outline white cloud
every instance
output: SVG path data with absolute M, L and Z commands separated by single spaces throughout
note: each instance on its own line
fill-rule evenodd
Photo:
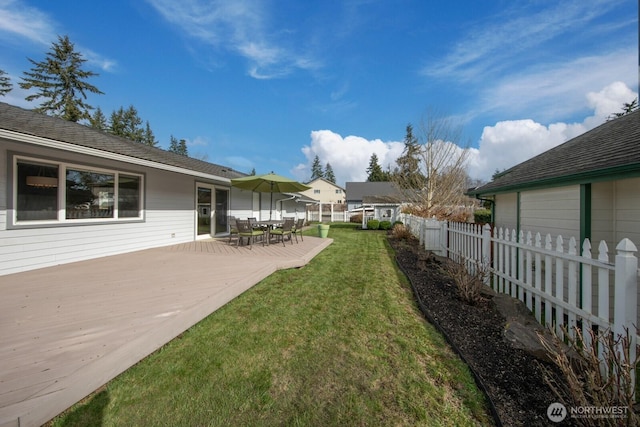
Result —
M 20 1 L 12 0 L 0 1 L 0 33 L 5 33 L 4 38 L 8 36 L 18 36 L 29 40 L 34 43 L 45 45 L 49 44 L 56 39 L 56 33 L 55 24 L 47 15 L 36 8 L 30 7 Z
M 383 169 L 389 166 L 394 167 L 396 158 L 401 154 L 404 147 L 403 142 L 385 142 L 379 139 L 371 140 L 357 136 L 342 136 L 329 130 L 311 131 L 311 142 L 309 146 L 302 147 L 302 151 L 307 159 L 307 163 L 297 165 L 291 172 L 299 181 L 307 181 L 310 176 L 310 167 L 316 155 L 320 158 L 323 168 L 328 163 L 332 166 L 338 185 L 343 185 L 349 181 L 365 181 L 367 177 L 367 170 L 372 153 L 376 154 Z
M 307 56 L 299 54 L 278 44 L 274 33 L 268 31 L 269 18 L 264 2 L 253 0 L 235 0 L 231 2 L 208 2 L 200 0 L 187 0 L 178 2 L 171 0 L 147 0 L 168 22 L 174 24 L 187 35 L 217 48 L 229 50 L 249 60 L 247 72 L 251 77 L 258 79 L 268 79 L 280 77 L 288 74 L 294 69 L 316 69 L 320 64 Z
M 97 67 L 106 72 L 112 72 L 116 70 L 117 66 L 117 61 L 103 56 L 89 49 L 76 45 L 76 50 L 80 52 L 90 65 L 91 64 Z
M 0 39 L 6 40 L 11 45 L 11 38 L 26 39 L 32 43 L 39 45 L 47 49 L 51 47 L 52 43 L 58 42 L 58 36 L 65 33 L 63 29 L 59 29 L 57 24 L 45 13 L 36 8 L 25 5 L 24 2 L 13 0 L 0 0 Z M 82 47 L 71 40 L 75 46 L 75 50 L 81 53 L 88 63 L 105 71 L 112 71 L 117 65 L 116 61 L 105 57 L 87 48 Z M 33 59 L 37 61 L 38 57 Z
M 635 99 L 638 95 L 621 82 L 614 82 L 598 92 L 591 92 L 586 95 L 589 106 L 594 113 L 579 123 L 553 123 L 546 126 L 530 119 L 501 121 L 492 126 L 485 127 L 481 136 L 478 149 L 472 149 L 469 165 L 469 173 L 472 178 L 488 180 L 495 171 L 509 168 L 581 134 L 603 123 L 611 113 L 621 111 L 622 105 Z
M 502 170 L 513 166 L 581 134 L 603 123 L 611 113 L 621 111 L 622 104 L 631 102 L 638 95 L 621 82 L 614 82 L 597 92 L 591 92 L 586 95 L 587 101 L 593 113 L 581 122 L 575 123 L 558 122 L 545 125 L 529 119 L 501 121 L 492 126 L 485 126 L 477 148 L 472 148 L 468 162 L 468 172 L 471 178 L 488 181 L 496 170 Z M 356 136 L 344 137 L 329 130 L 311 131 L 311 145 L 301 148 L 308 162 L 296 166 L 291 172 L 298 180 L 305 181 L 309 178 L 311 165 L 315 156 L 319 157 L 324 168 L 327 162 L 331 164 L 339 185 L 343 185 L 348 181 L 365 181 L 370 158 L 374 152 L 378 156 L 380 165 L 385 169 L 389 166 L 393 169 L 397 158 L 401 155 L 404 146 L 403 142 L 384 142 L 378 139 L 372 140 Z
M 592 88 L 600 87 L 613 80 L 619 80 L 628 84 L 634 84 L 637 79 L 637 71 L 633 65 L 637 60 L 637 49 L 630 48 L 599 55 L 583 57 L 557 64 L 548 64 L 542 69 L 520 73 L 505 77 L 495 84 L 488 85 L 481 93 L 481 101 L 474 112 L 476 114 L 489 113 L 503 115 L 512 115 L 527 112 L 536 111 L 536 120 L 548 121 L 560 117 L 566 117 L 593 106 L 590 99 L 583 96 Z M 607 111 L 616 111 L 621 104 L 617 104 Z
M 615 7 L 615 3 L 605 0 L 568 0 L 540 10 L 530 9 L 531 4 L 514 2 L 500 14 L 495 16 L 493 20 L 470 28 L 464 36 L 464 42 L 459 43 L 451 49 L 450 53 L 443 58 L 424 68 L 423 72 L 428 76 L 442 77 L 459 81 L 476 80 L 478 76 L 494 75 L 513 63 L 513 56 L 523 52 L 522 58 L 527 58 L 543 44 L 555 38 L 561 37 L 565 32 L 581 29 L 584 34 L 592 30 L 592 21 Z M 507 62 L 504 58 L 511 58 Z

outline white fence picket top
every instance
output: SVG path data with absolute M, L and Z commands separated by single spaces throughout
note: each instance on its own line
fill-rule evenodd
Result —
M 552 238 L 550 234 L 547 234 L 545 238 L 545 245 L 544 247 L 546 252 L 545 257 L 545 292 L 546 296 L 544 297 L 546 301 L 547 300 L 551 299 L 553 295 L 553 279 L 552 258 L 551 254 L 552 248 Z M 551 304 L 545 304 L 545 310 L 544 323 L 542 324 L 549 325 L 553 325 L 552 320 L 553 308 Z
M 537 313 L 539 318 L 543 317 L 542 316 L 542 255 L 540 251 L 536 251 L 534 261 L 534 279 L 535 287 L 537 291 L 537 296 L 535 297 L 535 301 L 534 312 Z M 540 233 L 536 233 L 535 238 L 535 248 L 542 248 L 541 241 L 541 237 Z
M 592 300 L 592 265 L 585 263 L 580 263 L 581 271 L 581 276 L 582 282 L 580 307 L 591 313 L 593 309 Z M 587 348 L 591 348 L 591 336 L 589 332 L 592 328 L 591 322 L 587 321 L 582 321 L 582 335 L 585 341 L 585 345 Z M 582 257 L 586 259 L 592 259 L 590 239 L 586 238 L 583 243 L 582 248 Z
M 573 327 L 580 326 L 588 349 L 591 343 L 589 331 L 594 328 L 601 332 L 610 330 L 617 334 L 624 334 L 629 330 L 634 358 L 638 338 L 636 326 L 638 310 L 637 305 L 638 270 L 637 247 L 626 237 L 616 247 L 617 253 L 614 264 L 610 263 L 608 245 L 602 240 L 598 245 L 598 258 L 593 258 L 591 241 L 586 238 L 580 247 L 573 236 L 566 242 L 560 234 L 554 240 L 550 234 L 543 235 L 521 230 L 484 227 L 474 224 L 429 220 L 404 214 L 401 219 L 426 249 L 448 257 L 472 269 L 481 264 L 490 274 L 486 282 L 498 292 L 508 294 L 523 301 L 542 324 L 551 327 L 561 336 L 563 325 L 573 334 Z M 613 312 L 609 309 L 613 291 Z M 602 347 L 597 350 L 602 355 Z

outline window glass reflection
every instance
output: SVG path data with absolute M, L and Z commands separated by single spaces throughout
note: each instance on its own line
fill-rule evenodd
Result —
M 93 172 L 67 169 L 66 174 L 66 219 L 72 219 L 95 218 L 113 218 L 114 206 L 114 188 L 115 176 L 111 174 Z
M 120 173 L 118 181 L 118 218 L 125 218 L 140 217 L 140 177 L 136 176 L 129 176 L 121 174 Z
M 17 162 L 17 202 L 16 211 L 17 221 L 48 220 L 57 220 L 58 210 L 58 166 L 44 164 Z

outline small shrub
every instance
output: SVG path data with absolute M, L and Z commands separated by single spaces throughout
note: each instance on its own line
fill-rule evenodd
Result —
M 403 225 L 403 222 L 398 220 L 394 222 L 393 225 L 394 226 L 399 225 Z
M 367 229 L 373 230 L 377 230 L 379 229 L 380 221 L 378 220 L 373 219 L 367 221 Z
M 589 332 L 591 345 L 587 347 L 580 327 L 573 327 L 573 337 L 565 327 L 561 327 L 564 340 L 551 328 L 551 339 L 538 332 L 538 338 L 563 376 L 561 383 L 545 366 L 545 380 L 560 400 L 567 406 L 621 407 L 625 408 L 624 418 L 606 418 L 590 417 L 573 419 L 577 424 L 583 426 L 636 426 L 640 420 L 634 409 L 634 367 L 638 365 L 640 354 L 640 347 L 637 346 L 635 359 L 631 360 L 631 342 L 628 329 L 624 335 L 612 333 L 609 328 L 598 333 L 591 328 Z M 602 361 L 598 356 L 598 348 L 602 349 Z
M 408 240 L 413 238 L 413 236 L 410 231 L 404 224 L 400 223 L 396 223 L 393 227 L 391 233 L 393 238 L 405 240 Z
M 478 224 L 483 224 L 490 223 L 491 221 L 491 211 L 488 209 L 480 209 L 475 211 L 474 212 L 474 222 Z
M 349 220 L 351 223 L 355 223 L 362 224 L 363 217 L 362 214 L 355 214 L 357 215 L 352 215 Z
M 379 229 L 382 230 L 390 230 L 391 228 L 391 222 L 389 221 L 381 221 L 379 225 Z
M 473 267 L 475 271 L 471 272 L 462 264 L 452 261 L 445 264 L 445 269 L 448 274 L 453 280 L 456 286 L 459 297 L 465 302 L 471 305 L 474 305 L 482 301 L 483 297 L 482 298 L 481 290 L 484 285 L 484 280 L 487 274 L 482 265 L 477 264 Z

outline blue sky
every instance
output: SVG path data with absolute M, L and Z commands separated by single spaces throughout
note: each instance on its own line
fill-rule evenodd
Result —
M 86 68 L 100 74 L 90 81 L 106 94 L 89 98 L 90 105 L 101 108 L 106 115 L 121 107 L 135 106 L 143 120 L 148 121 L 162 147 L 167 147 L 171 136 L 187 140 L 189 154 L 242 171 L 274 172 L 304 181 L 309 178 L 311 161 L 317 154 L 323 164 L 330 163 L 339 183 L 364 180 L 371 153 L 376 153 L 383 167 L 394 166 L 409 122 L 417 129 L 429 111 L 454 118 L 465 130 L 459 145 L 470 145 L 469 176 L 487 180 L 496 169 L 505 169 L 601 124 L 607 116 L 638 95 L 638 2 L 634 0 L 455 0 L 445 1 L 399 0 L 306 1 L 298 0 L 150 0 L 68 1 L 0 0 L 0 68 L 9 74 L 15 89 L 0 100 L 30 109 L 18 84 L 21 76 L 32 67 L 27 58 L 41 62 L 58 35 L 67 35 L 87 60 Z

